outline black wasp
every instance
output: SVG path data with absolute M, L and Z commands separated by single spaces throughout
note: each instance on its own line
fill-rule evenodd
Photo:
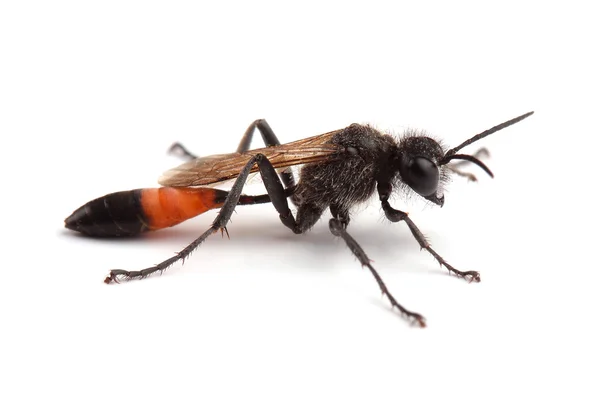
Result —
M 155 272 L 162 272 L 176 262 L 184 259 L 210 235 L 219 231 L 227 233 L 226 226 L 236 206 L 271 202 L 279 214 L 282 223 L 297 235 L 309 231 L 328 208 L 332 216 L 329 222 L 330 233 L 341 238 L 363 266 L 370 270 L 383 293 L 402 315 L 425 327 L 424 317 L 403 307 L 391 294 L 364 251 L 347 231 L 352 207 L 368 200 L 376 191 L 386 217 L 393 222 L 404 221 L 419 244 L 450 272 L 469 280 L 479 282 L 481 277 L 477 271 L 462 271 L 453 267 L 434 251 L 421 232 L 405 212 L 393 208 L 388 201 L 393 191 L 412 191 L 440 207 L 444 204 L 443 186 L 453 173 L 473 178 L 449 162 L 456 160 L 472 162 L 494 177 L 488 167 L 474 155 L 458 154 L 459 149 L 531 116 L 534 112 L 529 112 L 478 134 L 446 152 L 437 141 L 424 134 L 410 131 L 398 139 L 382 133 L 368 125 L 353 124 L 345 128 L 282 145 L 264 119 L 254 121 L 243 136 L 236 153 L 197 157 L 177 143 L 173 147 L 191 160 L 165 173 L 159 182 L 163 187 L 156 189 L 141 189 L 112 193 L 91 201 L 78 209 L 65 220 L 66 227 L 91 236 L 128 236 L 172 226 L 211 209 L 220 208 L 219 213 L 208 230 L 174 256 L 152 267 L 136 271 L 113 269 L 105 280 L 107 284 L 123 279 L 143 278 Z M 241 194 L 248 176 L 259 171 L 268 194 L 255 196 Z M 267 148 L 249 150 L 255 128 L 259 130 Z M 235 179 L 230 192 L 206 186 Z M 289 166 L 302 165 L 297 183 Z M 297 209 L 295 217 L 289 207 L 288 196 Z

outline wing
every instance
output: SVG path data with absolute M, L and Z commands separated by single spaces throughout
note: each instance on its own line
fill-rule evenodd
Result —
M 197 158 L 165 172 L 159 180 L 160 185 L 173 187 L 190 186 L 204 186 L 236 178 L 244 167 L 253 156 L 260 153 L 265 155 L 276 169 L 326 160 L 340 152 L 340 146 L 330 143 L 331 138 L 341 130 L 331 132 L 311 137 L 282 145 L 272 146 L 253 150 L 243 153 L 231 153 Z M 254 166 L 251 172 L 257 172 L 258 168 Z

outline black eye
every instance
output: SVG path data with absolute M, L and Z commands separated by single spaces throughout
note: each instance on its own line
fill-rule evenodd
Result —
M 404 160 L 401 164 L 400 172 L 403 180 L 408 185 L 416 192 L 422 196 L 429 196 L 435 193 L 437 190 L 439 179 L 439 171 L 437 166 L 429 159 L 422 157 L 415 157 Z

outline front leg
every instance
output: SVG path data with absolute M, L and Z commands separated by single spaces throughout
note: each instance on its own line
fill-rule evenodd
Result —
M 432 249 L 430 244 L 422 233 L 405 212 L 395 209 L 389 204 L 388 199 L 391 192 L 391 185 L 387 184 L 379 184 L 378 189 L 380 196 L 382 207 L 388 220 L 395 222 L 404 221 L 408 226 L 415 239 L 416 239 L 422 249 L 426 249 L 440 264 L 447 268 L 449 272 L 468 280 L 471 281 L 480 282 L 480 274 L 476 271 L 462 271 L 453 267 L 447 262 L 436 252 Z
M 462 169 L 459 168 L 468 162 L 463 160 L 464 161 L 456 161 L 451 163 L 446 166 L 452 173 L 466 178 L 470 181 L 475 182 L 478 180 L 474 174 L 460 170 Z M 473 152 L 472 156 L 479 159 L 481 158 L 485 158 L 489 157 L 490 153 L 486 148 L 482 147 L 474 153 Z

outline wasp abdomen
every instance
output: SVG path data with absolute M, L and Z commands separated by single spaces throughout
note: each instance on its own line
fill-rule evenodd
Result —
M 65 221 L 65 227 L 89 236 L 107 237 L 130 236 L 151 230 L 155 230 L 173 226 L 212 209 L 221 207 L 227 195 L 225 191 L 209 188 L 178 188 L 165 187 L 156 189 L 141 189 L 112 193 L 93 200 L 76 210 Z

